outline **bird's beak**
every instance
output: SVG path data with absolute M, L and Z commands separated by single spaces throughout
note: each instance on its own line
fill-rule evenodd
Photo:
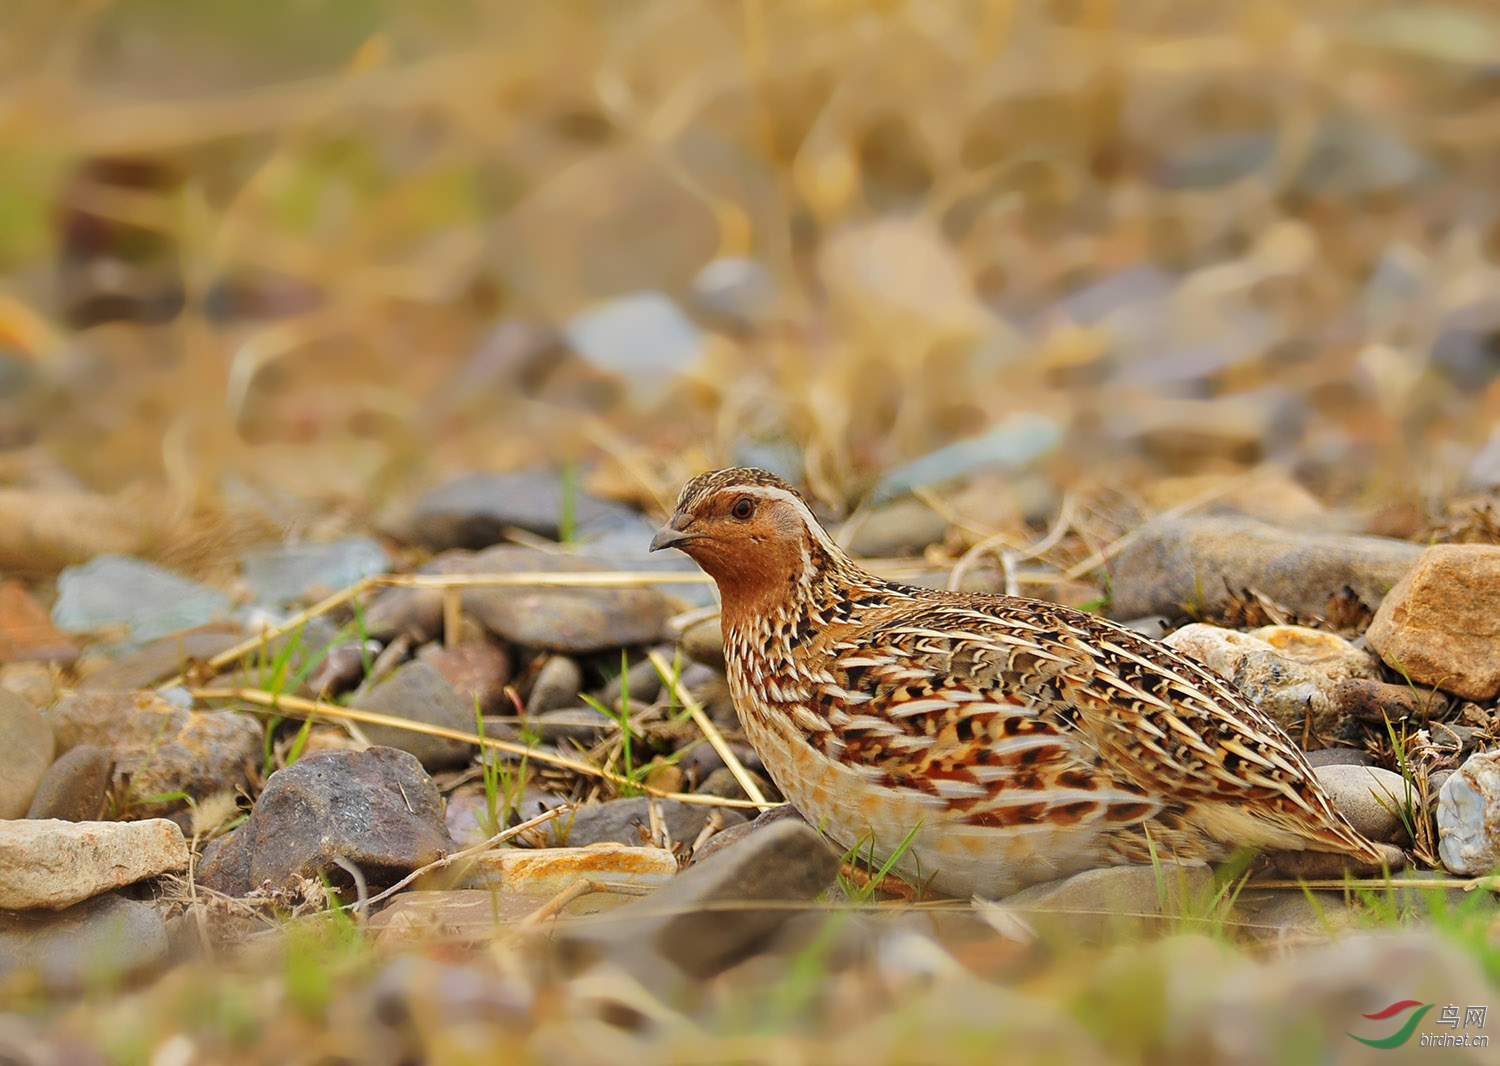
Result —
M 702 534 L 688 532 L 685 528 L 691 521 L 691 517 L 679 513 L 673 515 L 672 519 L 657 532 L 649 544 L 649 551 L 654 552 L 665 548 L 680 547 Z

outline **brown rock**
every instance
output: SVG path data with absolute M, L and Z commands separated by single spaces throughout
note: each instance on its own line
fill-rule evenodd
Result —
M 1449 704 L 1447 698 L 1440 692 L 1362 678 L 1349 678 L 1339 683 L 1332 695 L 1334 705 L 1339 714 L 1374 722 L 1395 721 L 1412 717 L 1423 718 L 1440 717 Z
M 1432 685 L 1470 700 L 1488 701 L 1500 693 L 1500 545 L 1434 545 L 1423 551 L 1410 571 L 1392 588 L 1379 607 L 1365 638 L 1388 665 L 1418 684 Z
M 71 662 L 78 657 L 78 647 L 56 628 L 48 615 L 19 581 L 10 580 L 0 583 L 0 662 L 45 661 Z
M 465 703 L 441 674 L 427 662 L 409 662 L 356 699 L 360 708 L 394 717 L 472 734 L 476 728 L 472 701 Z M 362 729 L 373 744 L 389 746 L 412 752 L 428 770 L 451 768 L 467 762 L 474 747 L 464 742 L 391 726 L 365 725 Z
M 103 663 L 90 663 L 79 685 L 80 689 L 96 691 L 123 691 L 147 688 L 166 678 L 184 671 L 194 661 L 207 660 L 240 642 L 241 634 L 238 627 L 227 623 L 214 623 L 158 639 L 120 657 Z
M 205 886 L 237 896 L 265 883 L 284 888 L 300 877 L 316 879 L 324 874 L 344 884 L 349 880 L 338 860 L 355 864 L 371 886 L 387 884 L 451 851 L 454 846 L 444 824 L 442 797 L 413 755 L 387 747 L 373 747 L 365 751 L 326 752 L 306 756 L 271 775 L 248 820 L 216 843 L 205 855 L 198 873 Z
M 26 814 L 28 819 L 56 819 L 74 822 L 92 821 L 101 818 L 107 798 L 114 761 L 109 751 L 90 744 L 78 744 L 62 755 L 45 773 Z
M 59 701 L 49 713 L 60 753 L 84 743 L 113 751 L 116 761 L 113 783 L 132 817 L 148 817 L 178 809 L 183 802 L 180 798 L 150 799 L 183 793 L 195 800 L 239 786 L 246 786 L 262 760 L 263 736 L 260 724 L 252 717 L 231 711 L 195 712 L 181 709 L 151 692 L 78 692 Z
M 477 705 L 482 713 L 494 715 L 513 714 L 514 710 L 503 692 L 512 672 L 510 656 L 504 649 L 492 643 L 483 641 L 463 644 L 450 648 L 435 644 L 426 645 L 418 652 L 417 659 L 431 666 L 448 682 L 465 706 L 471 709 Z

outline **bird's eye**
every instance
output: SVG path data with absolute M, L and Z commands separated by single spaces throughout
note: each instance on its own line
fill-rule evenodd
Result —
M 751 518 L 755 508 L 754 501 L 748 497 L 741 497 L 732 505 L 730 513 L 733 518 L 743 521 Z

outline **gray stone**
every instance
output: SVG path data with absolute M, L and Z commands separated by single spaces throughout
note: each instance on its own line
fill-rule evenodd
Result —
M 860 516 L 850 523 L 846 547 L 856 557 L 881 558 L 920 555 L 926 547 L 943 539 L 948 527 L 947 519 L 915 497 L 903 497 Z
M 0 909 L 62 909 L 98 894 L 162 874 L 186 870 L 189 852 L 180 827 L 167 818 L 130 822 L 76 822 L 20 819 L 0 822 Z
M 198 868 L 199 880 L 206 886 L 231 895 L 242 895 L 267 883 L 278 888 L 291 886 L 297 879 L 325 876 L 343 885 L 350 880 L 336 859 L 357 865 L 371 888 L 387 884 L 455 849 L 444 822 L 443 800 L 435 785 L 411 754 L 388 747 L 373 747 L 365 751 L 329 751 L 308 755 L 271 775 L 248 820 L 209 848 Z
M 114 765 L 113 755 L 107 750 L 91 744 L 78 744 L 66 752 L 49 767 L 36 791 L 26 815 L 29 819 L 56 819 L 78 822 L 98 820 L 103 813 Z
M 576 969 L 602 957 L 639 971 L 661 961 L 692 978 L 705 979 L 747 956 L 768 939 L 794 912 L 786 903 L 810 902 L 833 882 L 841 859 L 806 823 L 789 819 L 764 828 L 686 870 L 650 897 L 620 908 L 587 925 L 558 930 L 557 940 L 565 965 Z M 661 971 L 648 975 L 661 979 Z
M 430 491 L 413 504 L 406 535 L 431 550 L 442 551 L 455 548 L 478 550 L 505 541 L 511 530 L 521 530 L 553 540 L 560 540 L 568 490 L 558 472 L 543 467 L 509 472 L 484 472 L 465 475 Z M 573 536 L 583 536 L 613 518 L 639 516 L 629 508 L 593 497 L 575 487 L 572 491 Z
M 631 846 L 639 846 L 650 840 L 650 805 L 655 804 L 665 831 L 674 843 L 691 844 L 703 829 L 712 811 L 718 811 L 721 822 L 727 827 L 744 821 L 744 817 L 734 810 L 672 800 L 633 797 L 580 806 L 568 824 L 559 825 L 559 819 L 547 824 L 555 844 L 577 847 L 604 842 L 611 842 Z
M 715 616 L 692 625 L 683 633 L 680 644 L 684 653 L 692 660 L 723 672 L 725 664 L 722 625 L 719 617 Z
M 1441 785 L 1436 815 L 1439 840 L 1439 857 L 1449 872 L 1460 875 L 1486 875 L 1500 868 L 1500 753 L 1485 753 L 1472 756 Z
M 616 720 L 591 707 L 573 707 L 556 709 L 528 717 L 528 726 L 544 741 L 554 744 L 576 741 L 586 747 L 595 743 L 607 735 L 619 733 L 619 726 Z
M 405 664 L 368 691 L 356 696 L 355 702 L 363 709 L 394 717 L 473 734 L 476 727 L 473 705 L 462 700 L 448 682 L 434 667 L 425 662 L 415 661 Z M 384 725 L 361 725 L 372 744 L 385 745 L 413 753 L 428 771 L 461 766 L 469 760 L 474 747 L 464 742 Z
M 116 761 L 112 784 L 124 811 L 135 817 L 151 817 L 181 809 L 185 802 L 179 793 L 198 801 L 217 792 L 246 788 L 263 760 L 263 730 L 257 719 L 231 711 L 196 712 L 183 710 L 151 692 L 81 692 L 62 698 L 49 713 L 60 753 L 85 743 L 113 752 Z
M 46 717 L 25 699 L 5 689 L 0 689 L 0 752 L 4 753 L 4 772 L 0 774 L 0 819 L 18 818 L 24 815 L 53 759 L 55 747 L 53 732 Z
M 229 616 L 231 601 L 225 594 L 141 559 L 105 553 L 82 565 L 65 568 L 58 577 L 58 597 L 51 614 L 54 622 L 63 632 L 78 633 L 123 626 L 131 643 L 138 644 Z
M 77 992 L 89 987 L 109 986 L 155 967 L 166 959 L 168 942 L 165 924 L 153 906 L 109 894 L 60 911 L 0 912 L 0 983 L 25 974 L 33 974 L 45 988 L 55 992 Z
M 1401 818 L 1400 812 L 1416 803 L 1415 794 L 1399 774 L 1381 768 L 1343 764 L 1332 764 L 1314 768 L 1315 775 L 1338 809 L 1357 830 L 1372 841 L 1388 843 L 1404 843 L 1410 840 Z
M 1321 614 L 1346 585 L 1365 605 L 1377 606 L 1423 551 L 1415 544 L 1381 537 L 1290 532 L 1243 518 L 1187 518 L 1156 521 L 1143 528 L 1139 537 L 1112 560 L 1112 614 L 1126 618 L 1157 613 L 1180 616 L 1187 607 L 1217 612 L 1229 604 L 1230 590 L 1255 589 L 1286 608 L 1302 614 Z
M 1307 763 L 1313 767 L 1340 765 L 1359 766 L 1376 766 L 1376 759 L 1366 751 L 1347 747 L 1331 746 L 1304 753 Z
M 276 606 L 320 599 L 369 577 L 388 572 L 389 561 L 382 546 L 371 537 L 355 536 L 325 544 L 285 546 L 255 549 L 240 557 L 242 574 L 257 603 Z
M 1367 642 L 1386 663 L 1414 683 L 1439 687 L 1466 699 L 1488 701 L 1500 693 L 1500 545 L 1448 544 L 1428 547 L 1382 601 L 1366 634 Z
M 1114 866 L 1085 871 L 1059 880 L 1032 885 L 1005 898 L 999 906 L 1024 918 L 1028 924 L 1049 936 L 1092 941 L 1138 927 L 1143 920 L 1179 915 L 1213 891 L 1213 872 L 1205 865 L 1182 865 L 1163 861 L 1159 868 L 1152 866 Z
M 580 654 L 664 641 L 667 621 L 676 610 L 676 602 L 654 587 L 599 588 L 520 585 L 512 587 L 473 587 L 462 592 L 463 611 L 501 639 L 524 647 Z M 447 553 L 422 570 L 426 573 L 469 574 L 522 574 L 533 572 L 599 573 L 611 569 L 589 555 L 499 545 L 479 553 Z M 404 631 L 423 643 L 436 637 L 441 625 L 442 594 L 430 589 L 389 589 L 375 599 L 366 612 L 367 630 L 381 640 Z
M 778 307 L 778 296 L 774 282 L 768 270 L 759 261 L 745 257 L 726 257 L 710 261 L 695 276 L 692 283 L 693 295 L 699 309 L 737 329 L 749 329 L 764 323 L 775 315 Z
M 528 714 L 537 715 L 551 711 L 576 705 L 583 683 L 582 669 L 575 660 L 565 655 L 550 655 L 538 671 L 526 704 Z
M 595 306 L 572 318 L 563 328 L 570 346 L 592 365 L 619 378 L 635 404 L 646 407 L 660 400 L 679 374 L 699 360 L 704 350 L 701 332 L 664 293 L 647 291 L 628 294 Z
M 239 643 L 243 637 L 238 627 L 223 622 L 193 630 L 176 633 L 127 650 L 104 665 L 88 669 L 77 686 L 84 691 L 122 691 L 149 688 L 168 677 L 183 672 L 194 660 L 205 661 Z
M 879 504 L 896 498 L 916 488 L 992 471 L 1010 472 L 1021 469 L 1052 451 L 1062 442 L 1063 430 L 1053 419 L 1035 413 L 1014 413 L 983 435 L 950 445 L 889 470 L 878 482 L 871 495 L 871 502 Z

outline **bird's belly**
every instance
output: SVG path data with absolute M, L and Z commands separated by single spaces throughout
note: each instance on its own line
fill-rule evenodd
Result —
M 944 895 L 1000 898 L 1031 884 L 1122 861 L 1106 833 L 1093 826 L 1070 826 L 1041 823 L 997 827 L 972 825 L 943 799 L 917 789 L 886 785 L 884 772 L 838 762 L 813 746 L 790 714 L 741 713 L 745 732 L 780 791 L 810 823 L 836 845 L 881 864 L 899 849 L 909 833 L 913 836 L 893 868 L 907 882 Z

